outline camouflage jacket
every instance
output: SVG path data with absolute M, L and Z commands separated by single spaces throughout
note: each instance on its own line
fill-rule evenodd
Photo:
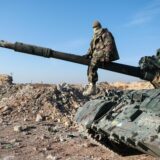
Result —
M 111 32 L 110 32 L 106 29 L 100 29 L 98 33 L 94 34 L 92 41 L 91 39 L 90 47 L 88 51 L 88 54 L 92 55 L 95 52 L 99 52 L 99 51 L 104 53 L 106 56 L 107 57 L 108 57 L 110 61 L 113 61 L 119 59 L 119 57 L 115 42 L 114 38 Z

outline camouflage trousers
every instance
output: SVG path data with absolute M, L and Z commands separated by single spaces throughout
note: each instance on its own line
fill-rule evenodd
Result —
M 88 67 L 87 75 L 88 77 L 88 82 L 91 83 L 95 84 L 98 80 L 98 75 L 97 70 L 98 72 L 98 66 L 99 64 L 103 64 L 105 60 L 106 54 L 104 53 L 99 53 L 95 52 L 97 53 L 93 53 L 90 63 Z

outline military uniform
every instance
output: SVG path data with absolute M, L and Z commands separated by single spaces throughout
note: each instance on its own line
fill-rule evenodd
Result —
M 115 42 L 114 38 L 111 32 L 107 31 L 109 30 L 105 28 L 105 29 L 101 27 L 101 24 L 97 21 L 96 20 L 93 24 L 94 34 L 90 44 L 90 48 L 88 49 L 87 56 L 88 57 L 90 58 L 90 63 L 88 67 L 87 75 L 88 77 L 88 81 L 90 85 L 90 89 L 89 90 L 84 92 L 84 95 L 88 95 L 93 93 L 95 90 L 95 85 L 98 80 L 98 73 L 97 75 L 98 66 L 99 64 L 103 64 L 104 62 L 108 62 L 108 63 L 112 61 L 120 59 L 119 58 L 119 57 Z
M 119 59 L 118 53 L 117 50 L 115 43 L 114 38 L 111 33 L 106 29 L 104 29 L 100 28 L 96 34 L 94 34 L 93 38 L 90 44 L 90 49 L 89 47 L 88 54 L 89 54 L 91 58 L 90 65 L 89 65 L 87 74 L 88 76 L 88 81 L 95 84 L 98 80 L 98 73 L 97 75 L 98 66 L 100 63 L 109 62 Z

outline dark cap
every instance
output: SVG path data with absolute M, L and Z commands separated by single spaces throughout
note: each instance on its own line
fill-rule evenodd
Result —
M 95 28 L 97 27 L 100 28 L 102 27 L 99 21 L 96 20 L 96 22 L 95 20 L 92 27 Z

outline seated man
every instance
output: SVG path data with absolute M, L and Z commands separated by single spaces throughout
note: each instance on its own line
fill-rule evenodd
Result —
M 108 62 L 108 63 L 112 61 L 120 59 L 119 58 L 119 57 L 115 42 L 112 33 L 108 31 L 108 29 L 102 27 L 100 23 L 101 22 L 95 21 L 93 24 L 93 31 L 94 33 L 92 41 L 91 39 L 90 47 L 87 54 L 83 56 L 90 59 L 90 63 L 88 67 L 88 73 L 87 71 L 88 79 L 88 85 L 83 93 L 84 96 L 86 96 L 97 93 L 96 92 L 96 83 L 98 80 L 98 73 L 97 75 L 98 65 L 101 63 Z

